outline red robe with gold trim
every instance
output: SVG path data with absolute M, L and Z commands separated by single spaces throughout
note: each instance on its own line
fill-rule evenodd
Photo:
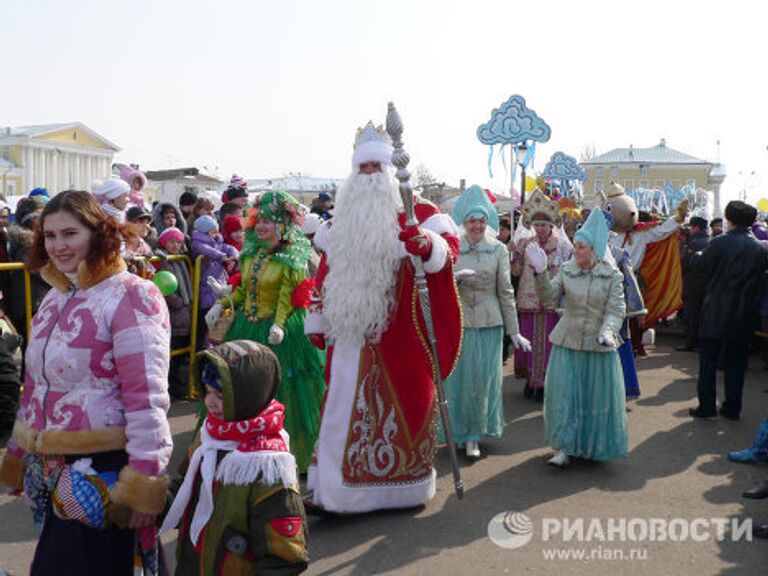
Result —
M 366 343 L 361 347 L 338 342 L 329 351 L 326 371 L 328 386 L 314 458 L 308 473 L 308 487 L 314 504 L 337 513 L 359 513 L 378 509 L 412 507 L 428 501 L 434 494 L 436 477 L 433 467 L 437 436 L 437 411 L 433 360 L 421 311 L 411 258 L 404 257 L 398 273 L 396 305 L 379 343 Z M 452 269 L 458 245 L 455 225 L 433 205 L 422 201 L 416 205 L 416 215 L 422 229 L 429 231 L 433 247 L 425 266 L 442 376 L 447 377 L 458 359 L 462 332 L 460 306 Z M 318 273 L 317 290 L 319 295 L 327 269 L 324 258 Z M 308 319 L 308 332 L 312 331 L 312 321 Z

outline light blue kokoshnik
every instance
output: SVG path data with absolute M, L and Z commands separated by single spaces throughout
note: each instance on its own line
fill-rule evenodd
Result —
M 467 218 L 473 217 L 485 219 L 491 228 L 498 233 L 499 229 L 499 222 L 498 213 L 488 197 L 487 193 L 480 186 L 474 185 L 466 189 L 459 198 L 452 213 L 452 217 L 456 224 L 461 226 Z
M 761 424 L 751 447 L 741 450 L 728 452 L 728 458 L 733 461 L 743 463 L 768 462 L 768 419 L 764 419 Z

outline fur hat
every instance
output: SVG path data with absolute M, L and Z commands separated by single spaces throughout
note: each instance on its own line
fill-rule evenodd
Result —
M 724 214 L 726 219 L 727 220 L 737 227 L 749 227 L 755 222 L 757 215 L 757 209 L 753 206 L 741 201 L 735 200 L 730 202 L 726 205 Z
M 392 159 L 393 148 L 391 139 L 382 126 L 374 127 L 373 123 L 369 121 L 367 125 L 362 129 L 358 129 L 355 140 L 352 161 L 352 167 L 355 174 L 361 164 L 369 162 L 378 162 L 384 165 L 391 165 Z
M 209 233 L 213 228 L 218 228 L 218 225 L 215 219 L 208 215 L 204 215 L 196 219 L 194 223 L 194 228 L 195 230 L 205 234 Z

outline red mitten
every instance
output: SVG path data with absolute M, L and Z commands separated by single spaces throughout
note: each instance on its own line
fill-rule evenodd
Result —
M 306 336 L 313 345 L 320 350 L 324 350 L 326 346 L 325 338 L 323 334 L 314 333 Z
M 427 260 L 431 254 L 432 246 L 432 242 L 428 235 L 423 232 L 416 226 L 412 226 L 406 228 L 399 233 L 399 240 L 404 242 L 406 251 L 410 254 L 420 256 L 423 260 Z

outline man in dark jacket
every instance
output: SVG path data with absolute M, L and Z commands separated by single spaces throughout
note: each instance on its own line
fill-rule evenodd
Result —
M 740 201 L 730 201 L 726 207 L 727 232 L 711 241 L 695 264 L 696 269 L 707 275 L 709 280 L 703 303 L 699 331 L 699 365 L 698 394 L 699 406 L 690 410 L 691 416 L 706 418 L 716 416 L 716 373 L 718 356 L 723 349 L 725 357 L 725 400 L 720 407 L 720 414 L 732 420 L 738 420 L 741 412 L 743 383 L 748 360 L 750 340 L 759 320 L 758 309 L 763 274 L 768 266 L 768 251 L 753 235 L 750 229 L 758 213 L 754 207 Z
M 675 348 L 680 351 L 693 351 L 698 350 L 698 334 L 701 309 L 709 277 L 694 266 L 695 261 L 699 258 L 701 253 L 709 243 L 708 224 L 707 220 L 699 216 L 693 216 L 689 222 L 689 234 L 685 243 L 682 247 L 681 256 L 682 261 L 684 317 L 686 324 L 686 340 L 684 345 Z

